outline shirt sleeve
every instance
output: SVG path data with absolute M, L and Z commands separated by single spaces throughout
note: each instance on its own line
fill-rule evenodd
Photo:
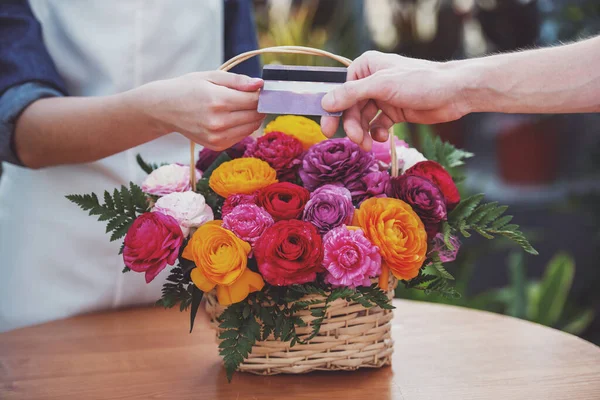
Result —
M 23 111 L 32 103 L 37 100 L 42 98 L 62 96 L 61 92 L 43 83 L 37 82 L 28 82 L 11 87 L 0 96 L 0 161 L 22 166 L 22 164 L 15 151 L 14 142 L 14 134 L 16 121 Z
M 226 60 L 245 52 L 258 49 L 258 46 L 252 1 L 250 0 L 225 0 L 224 17 L 224 56 Z M 232 68 L 231 72 L 247 75 L 253 77 L 261 77 L 259 57 L 254 57 Z
M 9 88 L 22 83 L 34 81 L 41 82 L 66 94 L 64 82 L 58 73 L 54 64 L 44 44 L 41 25 L 32 12 L 27 0 L 0 0 L 0 95 Z

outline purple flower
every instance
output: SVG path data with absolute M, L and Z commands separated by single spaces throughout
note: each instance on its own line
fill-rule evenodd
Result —
M 241 204 L 256 204 L 256 194 L 235 194 L 226 198 L 221 208 L 221 213 L 222 219 L 233 210 L 237 206 Z
M 458 252 L 461 245 L 459 238 L 453 235 L 450 236 L 449 240 L 453 247 L 453 249 L 449 249 L 447 245 L 445 244 L 442 233 L 438 233 L 433 239 L 429 253 L 430 254 L 437 252 L 441 262 L 451 262 L 455 260 Z
M 330 284 L 335 287 L 344 287 L 371 286 L 370 278 L 377 276 L 381 273 L 381 258 L 378 247 L 373 245 L 364 235 L 363 230 L 356 228 L 349 228 L 342 226 L 333 229 L 323 237 L 324 255 L 323 265 L 327 271 L 325 278 L 325 282 Z
M 302 162 L 301 160 L 304 150 L 301 142 L 297 139 L 281 132 L 274 131 L 266 134 L 247 146 L 244 156 L 257 158 L 267 162 L 273 168 L 277 171 L 277 177 L 280 182 L 295 182 L 297 178 L 297 171 Z
M 349 183 L 353 182 L 358 180 L 369 172 L 377 171 L 378 167 L 373 153 L 364 151 L 356 144 L 347 138 L 340 138 L 323 141 L 312 146 L 305 155 L 300 169 L 299 174 L 306 188 L 311 191 L 325 184 L 333 184 L 337 183 L 347 187 Z
M 390 174 L 386 171 L 377 171 L 375 172 L 370 172 L 359 179 L 359 180 L 349 183 L 347 187 L 350 191 L 353 199 L 358 205 L 368 198 L 375 197 L 386 197 L 390 190 Z
M 305 207 L 303 216 L 303 220 L 311 223 L 316 226 L 320 234 L 325 234 L 334 228 L 342 225 L 351 223 L 354 211 L 351 194 L 347 188 L 334 185 L 326 185 L 317 189 L 311 193 L 310 198 Z
M 204 148 L 199 152 L 198 159 L 196 163 L 196 169 L 203 171 L 209 168 L 212 163 L 216 160 L 223 151 L 216 151 L 206 148 Z M 246 137 L 241 141 L 229 148 L 224 150 L 232 160 L 243 156 L 246 150 L 248 145 L 252 144 L 256 140 L 251 137 Z
M 438 186 L 426 178 L 414 175 L 403 175 L 391 179 L 391 196 L 404 201 L 409 204 L 421 219 L 425 226 L 429 239 L 431 239 L 438 233 L 440 222 L 447 218 L 446 201 Z
M 222 227 L 229 230 L 241 239 L 249 243 L 253 246 L 265 230 L 269 227 L 274 224 L 274 220 L 266 210 L 254 204 L 240 204 L 233 209 L 230 213 L 223 217 Z

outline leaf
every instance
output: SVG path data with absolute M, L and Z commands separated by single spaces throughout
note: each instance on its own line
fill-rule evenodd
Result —
M 193 286 L 192 297 L 191 301 L 190 320 L 190 333 L 192 332 L 197 312 L 204 294 L 201 290 L 194 285 Z
M 131 271 L 131 269 L 129 267 L 125 266 L 122 271 L 122 273 L 125 273 Z
M 523 253 L 519 252 L 510 253 L 509 260 L 509 267 L 511 283 L 512 298 L 507 311 L 509 315 L 519 318 L 526 318 L 526 304 L 527 300 L 526 293 L 526 281 L 524 260 Z
M 558 253 L 549 263 L 539 286 L 539 293 L 536 299 L 537 313 L 535 321 L 544 325 L 553 326 L 557 323 L 562 314 L 573 279 L 575 267 L 574 259 L 565 253 Z
M 419 135 L 421 142 L 421 149 L 424 156 L 429 160 L 436 161 L 449 171 L 456 167 L 464 165 L 464 160 L 473 157 L 473 153 L 458 149 L 448 142 L 443 142 L 439 136 L 433 134 L 428 126 L 423 125 L 419 125 Z
M 141 169 L 148 174 L 149 174 L 154 170 L 160 167 L 156 164 L 149 164 L 144 161 L 140 154 L 136 154 L 136 160 Z
M 452 212 L 449 213 L 448 219 L 450 224 L 453 225 L 460 221 L 467 219 L 473 212 L 475 208 L 479 205 L 485 194 L 475 194 L 461 201 Z
M 566 332 L 576 335 L 581 335 L 593 321 L 595 317 L 594 309 L 587 309 L 578 314 L 574 317 L 564 326 L 560 329 Z
M 203 179 L 209 179 L 215 169 L 225 162 L 231 161 L 231 159 L 227 153 L 227 152 L 223 151 L 211 164 L 204 172 L 203 170 Z

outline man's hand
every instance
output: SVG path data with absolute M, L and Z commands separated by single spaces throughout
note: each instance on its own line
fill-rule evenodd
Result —
M 343 117 L 346 134 L 353 141 L 366 149 L 371 149 L 373 139 L 377 141 L 385 141 L 388 137 L 388 129 L 396 122 L 411 122 L 429 124 L 445 122 L 458 119 L 470 111 L 462 93 L 463 89 L 457 79 L 453 63 L 440 63 L 403 57 L 398 55 L 369 51 L 355 60 L 348 69 L 348 82 L 327 94 L 321 102 L 325 111 L 334 112 L 346 110 Z M 322 117 L 321 124 L 323 133 L 331 138 L 338 126 L 339 118 L 333 117 Z

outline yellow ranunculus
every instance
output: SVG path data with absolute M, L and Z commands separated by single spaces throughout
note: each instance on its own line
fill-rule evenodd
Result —
M 209 179 L 209 185 L 216 193 L 225 198 L 234 194 L 251 194 L 258 190 L 277 182 L 277 172 L 266 162 L 256 158 L 240 158 L 225 162 L 215 169 Z
M 407 203 L 395 198 L 371 198 L 364 201 L 354 215 L 353 225 L 361 227 L 367 237 L 375 245 L 379 247 L 381 255 L 395 277 L 405 280 L 411 279 L 417 276 L 419 270 L 423 264 L 427 250 L 427 235 L 422 222 L 418 216 Z
M 300 116 L 287 115 L 278 117 L 267 125 L 264 131 L 265 134 L 275 131 L 281 132 L 297 139 L 301 142 L 305 150 L 309 148 L 313 145 L 327 139 L 320 129 L 320 125 L 308 118 Z
M 252 292 L 259 291 L 263 288 L 264 282 L 261 276 L 247 268 L 248 255 L 251 250 L 251 246 L 230 231 L 220 226 L 221 221 L 212 221 L 200 226 L 192 236 L 183 252 L 182 257 L 194 262 L 196 266 L 191 272 L 191 280 L 201 291 L 208 292 L 216 287 L 218 300 L 220 304 L 225 306 L 242 301 Z

